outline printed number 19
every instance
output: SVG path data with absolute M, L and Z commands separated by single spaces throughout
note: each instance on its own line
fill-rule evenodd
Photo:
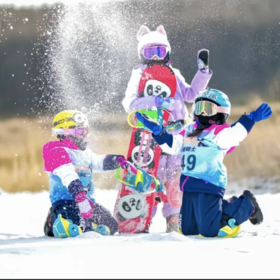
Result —
M 187 170 L 189 170 L 190 171 L 194 169 L 196 164 L 196 156 L 194 155 L 189 155 L 187 158 L 187 165 L 188 163 Z M 185 154 L 182 159 L 182 167 L 184 168 L 186 166 L 185 163 Z

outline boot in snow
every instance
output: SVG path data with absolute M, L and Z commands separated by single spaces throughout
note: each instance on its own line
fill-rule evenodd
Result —
M 256 198 L 252 192 L 248 190 L 246 190 L 243 192 L 243 196 L 248 196 L 250 199 L 254 207 L 255 208 L 253 213 L 249 220 L 253 225 L 257 225 L 263 222 L 263 215 L 259 205 L 256 199 Z
M 166 218 L 167 222 L 167 227 L 166 232 L 168 233 L 172 232 L 176 231 L 174 232 L 179 232 L 179 214 L 175 214 L 171 215 Z

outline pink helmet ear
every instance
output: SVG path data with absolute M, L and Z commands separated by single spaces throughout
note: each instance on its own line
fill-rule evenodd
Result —
M 143 25 L 142 25 L 137 33 L 137 40 L 139 41 L 143 35 L 144 35 L 150 32 L 150 30 L 147 26 Z
M 156 30 L 158 32 L 162 34 L 167 37 L 166 31 L 165 30 L 163 26 L 164 25 L 159 25 Z

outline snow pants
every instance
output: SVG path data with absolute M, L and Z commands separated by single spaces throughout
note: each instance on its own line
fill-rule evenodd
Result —
M 95 203 L 96 207 L 92 209 L 94 213 L 92 219 L 85 221 L 80 215 L 80 213 L 75 201 L 65 200 L 60 200 L 53 204 L 48 213 L 47 219 L 45 223 L 44 228 L 45 235 L 49 236 L 53 236 L 52 226 L 59 214 L 61 214 L 64 219 L 70 219 L 75 224 L 80 226 L 84 228 L 84 232 L 91 230 L 91 223 L 94 223 L 98 225 L 102 224 L 107 226 L 109 228 L 112 235 L 118 231 L 118 226 L 117 222 L 113 216 L 111 215 L 109 211 L 99 204 Z
M 219 196 L 211 194 L 203 193 L 183 192 L 183 199 L 180 214 L 180 226 L 181 230 L 184 235 L 196 235 L 200 234 L 206 237 L 213 237 L 217 236 L 219 229 L 228 224 L 228 220 L 233 217 L 236 221 L 236 226 L 248 220 L 253 215 L 254 207 L 249 197 L 241 195 L 234 200 L 230 201 L 225 200 Z
M 165 194 L 161 194 L 161 199 L 164 204 L 162 210 L 163 217 L 167 217 L 175 214 L 179 214 L 180 212 L 182 201 L 182 196 L 183 194 L 179 188 L 181 171 L 181 162 L 182 156 L 181 154 L 175 155 L 170 155 L 163 153 L 160 158 L 158 170 L 157 177 L 164 186 L 165 188 Z M 157 210 L 157 204 L 152 211 L 152 219 L 155 215 Z

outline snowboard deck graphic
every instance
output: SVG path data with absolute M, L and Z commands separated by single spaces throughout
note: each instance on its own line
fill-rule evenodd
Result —
M 151 191 L 154 187 L 152 184 L 148 193 L 148 194 L 138 192 L 130 188 L 123 183 L 119 183 L 120 187 L 115 206 L 114 215 L 117 220 L 120 233 L 139 233 L 144 231 L 148 226 L 150 222 L 153 207 L 156 205 L 156 197 L 160 196 L 160 194 Z M 161 153 L 161 149 L 154 140 L 150 132 L 141 128 L 133 128 L 132 132 L 127 156 L 127 160 L 134 164 L 137 167 L 142 169 L 152 175 L 156 177 Z M 154 65 L 146 68 L 141 77 L 138 89 L 138 97 L 141 98 L 151 96 L 159 96 L 164 98 L 173 97 L 175 96 L 176 88 L 176 78 L 172 69 L 165 65 Z M 168 112 L 163 110 L 161 115 L 163 116 L 163 122 L 167 123 L 169 116 Z

